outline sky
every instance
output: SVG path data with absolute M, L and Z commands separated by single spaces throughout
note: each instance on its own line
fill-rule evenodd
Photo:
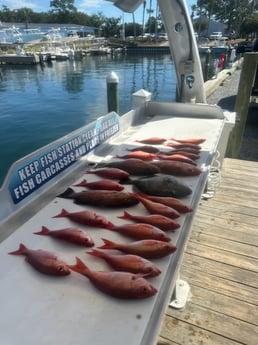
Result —
M 107 17 L 113 17 L 117 18 L 119 17 L 123 18 L 123 12 L 115 6 L 114 6 L 112 2 L 104 0 L 75 0 L 74 4 L 78 11 L 84 12 L 88 15 L 99 14 L 97 13 L 101 12 Z M 50 0 L 0 0 L 0 8 L 5 5 L 11 10 L 20 8 L 24 7 L 31 8 L 35 12 L 46 12 L 50 10 Z M 142 21 L 142 7 L 140 6 L 135 12 L 135 21 L 141 23 Z M 132 13 L 124 13 L 124 22 L 132 22 Z M 196 0 L 185 0 L 190 9 L 191 4 L 196 3 Z M 152 0 L 152 8 L 155 9 L 156 7 L 156 0 Z M 147 0 L 147 9 L 148 7 L 149 1 Z

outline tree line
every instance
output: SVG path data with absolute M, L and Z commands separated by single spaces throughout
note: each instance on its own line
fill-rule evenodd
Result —
M 146 32 L 153 34 L 164 32 L 164 25 L 159 11 L 157 2 L 155 10 L 152 7 L 152 0 L 149 0 L 149 5 L 144 1 L 142 7 L 142 24 L 135 23 L 134 16 L 132 12 L 132 23 L 122 23 L 122 18 L 107 17 L 101 12 L 90 16 L 83 12 L 78 11 L 74 4 L 74 0 L 50 0 L 50 10 L 46 12 L 34 12 L 32 9 L 25 7 L 13 10 L 9 9 L 5 4 L 0 11 L 0 22 L 7 22 L 24 23 L 27 27 L 29 23 L 60 24 L 74 24 L 93 27 L 97 29 L 96 34 L 105 37 L 121 36 L 122 29 L 126 29 L 123 35 L 128 36 L 134 36 L 142 35 Z M 258 35 L 258 6 L 256 0 L 197 0 L 196 4 L 192 5 L 192 18 L 195 31 L 199 33 L 208 29 L 210 20 L 212 20 L 224 23 L 228 33 L 234 32 L 240 37 L 246 37 L 251 36 L 252 38 Z
M 191 18 L 197 18 L 193 21 L 194 23 L 194 27 L 197 33 L 208 30 L 209 24 L 211 20 L 217 21 L 225 24 L 227 34 L 228 33 L 235 33 L 236 36 L 241 37 L 246 37 L 250 36 L 252 39 L 258 35 L 258 2 L 254 0 L 197 0 L 197 3 L 191 6 L 192 11 Z
M 96 28 L 96 35 L 108 37 L 121 36 L 122 29 L 125 29 L 124 36 L 137 36 L 147 32 L 151 33 L 158 32 L 164 32 L 164 28 L 160 14 L 156 17 L 152 16 L 153 11 L 151 8 L 147 9 L 146 6 L 146 2 L 144 2 L 143 9 L 143 15 L 145 12 L 149 15 L 147 21 L 140 24 L 135 22 L 134 18 L 134 14 L 132 14 L 132 23 L 122 23 L 122 18 L 107 17 L 101 12 L 91 15 L 78 11 L 74 4 L 74 0 L 52 0 L 50 3 L 50 10 L 46 12 L 35 12 L 31 9 L 27 7 L 23 7 L 18 9 L 12 10 L 5 5 L 3 5 L 0 11 L 0 21 L 10 23 L 24 23 L 25 27 L 29 27 L 29 23 L 48 24 L 72 24 L 92 27 Z

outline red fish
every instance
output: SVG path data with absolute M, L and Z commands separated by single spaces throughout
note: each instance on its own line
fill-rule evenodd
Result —
M 93 170 L 87 170 L 86 173 L 91 174 L 95 174 L 100 177 L 110 179 L 121 180 L 129 178 L 130 174 L 125 171 L 121 169 L 117 168 L 113 168 L 109 167 L 110 168 L 100 168 Z
M 171 230 L 175 230 L 179 228 L 181 224 L 179 224 L 170 218 L 169 218 L 165 216 L 155 214 L 144 216 L 131 215 L 126 211 L 125 210 L 123 215 L 118 217 L 119 218 L 132 220 L 138 222 L 150 224 L 159 228 L 162 230 L 166 231 Z
M 177 176 L 197 176 L 201 174 L 201 169 L 191 164 L 183 162 L 161 160 L 159 161 L 154 161 L 152 164 L 156 166 L 160 169 L 161 173 L 166 174 Z
M 75 186 L 80 187 L 80 186 L 95 190 L 113 190 L 120 191 L 124 189 L 124 186 L 119 183 L 118 182 L 107 179 L 103 179 L 98 181 L 91 182 L 87 182 L 86 178 L 79 183 L 74 185 Z
M 52 217 L 55 218 L 62 217 L 66 217 L 75 222 L 81 224 L 96 227 L 111 229 L 115 226 L 103 216 L 91 211 L 87 211 L 87 210 L 77 212 L 69 213 L 66 209 L 62 209 L 61 213 Z
M 70 274 L 69 266 L 63 261 L 59 259 L 55 254 L 41 249 L 33 250 L 28 248 L 23 244 L 21 243 L 18 250 L 8 253 L 14 255 L 26 255 L 26 261 L 37 270 L 42 273 L 49 275 L 62 276 Z
M 144 274 L 144 276 L 153 277 L 159 275 L 161 272 L 159 268 L 155 264 L 148 260 L 136 255 L 128 254 L 111 254 L 101 251 L 97 250 L 87 251 L 87 254 L 104 259 L 111 267 L 117 271 L 131 272 L 137 274 Z
M 68 266 L 74 271 L 82 275 L 87 277 L 94 286 L 101 291 L 113 297 L 124 299 L 139 299 L 151 297 L 157 293 L 157 289 L 150 283 L 144 278 L 140 275 L 127 272 L 121 272 L 115 271 L 111 272 L 97 271 L 93 271 L 88 268 L 77 256 L 76 259 L 76 264 Z
M 188 143 L 180 143 L 176 141 L 173 141 L 169 140 L 165 142 L 164 145 L 169 147 L 173 147 L 179 149 L 191 148 L 197 151 L 200 151 L 201 150 L 201 146 L 196 144 Z
M 158 202 L 155 202 L 149 199 L 145 198 L 139 194 L 135 193 L 132 194 L 144 205 L 144 207 L 152 214 L 157 214 L 161 215 L 174 219 L 180 217 L 180 213 L 173 208 Z
M 198 145 L 206 141 L 206 139 L 202 138 L 192 138 L 180 139 L 170 138 L 169 140 L 175 141 L 180 143 L 184 143 L 189 144 L 187 143 L 194 144 Z
M 125 159 L 134 158 L 144 160 L 152 160 L 156 158 L 156 154 L 152 153 L 145 152 L 140 150 L 136 151 L 135 151 L 128 153 L 130 154 L 120 155 L 116 155 L 116 158 L 120 158 Z
M 115 226 L 112 230 L 120 233 L 126 236 L 131 237 L 137 239 L 154 239 L 163 241 L 167 242 L 171 241 L 171 238 L 163 231 L 157 227 L 153 226 L 154 225 L 143 223 L 139 223 L 135 224 L 129 223 L 131 224 L 124 224 L 119 226 Z
M 195 161 L 184 155 L 180 154 L 179 154 L 174 153 L 170 155 L 158 154 L 157 157 L 158 158 L 162 160 L 165 160 L 176 161 L 188 163 L 193 165 L 195 166 L 198 164 Z
M 156 145 L 162 144 L 167 140 L 166 138 L 156 137 L 152 137 L 148 138 L 139 140 L 134 140 L 137 142 L 145 144 Z
M 194 210 L 180 200 L 176 198 L 172 197 L 166 197 L 154 196 L 150 195 L 142 194 L 145 198 L 155 202 L 158 202 L 171 207 L 181 213 L 186 213 L 191 212 Z
M 79 192 L 75 192 L 72 188 L 68 188 L 68 189 L 58 196 L 59 197 L 64 198 L 73 199 L 75 203 L 79 204 L 88 205 L 92 205 L 100 207 L 126 207 L 138 204 L 138 201 L 131 193 L 123 191 L 105 190 L 87 190 Z
M 132 152 L 136 151 L 140 151 L 139 150 L 144 152 L 153 153 L 158 153 L 160 150 L 156 147 L 154 147 L 150 145 L 141 145 L 143 146 L 139 146 L 132 148 L 127 148 L 127 150 Z
M 148 239 L 149 240 L 142 240 L 134 242 L 126 243 L 125 244 L 115 243 L 111 241 L 106 239 L 102 239 L 105 244 L 97 248 L 104 249 L 112 249 L 119 250 L 125 253 L 129 254 L 138 255 L 147 259 L 155 259 L 163 257 L 168 255 L 172 253 L 177 249 L 176 246 L 171 243 L 160 241 Z
M 104 162 L 105 166 L 106 166 L 118 168 L 127 171 L 129 174 L 134 175 L 140 175 L 142 176 L 155 174 L 160 172 L 160 169 L 156 166 L 149 162 L 141 160 L 142 159 L 132 158 L 128 158 L 130 159 L 115 161 L 113 161 L 105 163 Z
M 41 231 L 37 232 L 34 232 L 34 234 L 41 235 L 45 235 L 72 243 L 83 246 L 90 247 L 94 246 L 94 243 L 91 237 L 84 231 L 78 228 L 66 228 L 58 230 L 51 230 L 44 226 L 42 226 Z
M 189 158 L 193 160 L 196 160 L 200 158 L 200 154 L 198 153 L 201 152 L 194 149 L 189 148 L 185 148 L 183 149 L 174 149 L 167 151 L 160 151 L 160 154 L 166 155 L 179 154 L 180 154 Z

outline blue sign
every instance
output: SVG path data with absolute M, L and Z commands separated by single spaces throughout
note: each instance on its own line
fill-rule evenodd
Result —
M 46 151 L 42 151 L 37 155 L 35 155 L 29 160 L 16 167 L 14 172 L 10 178 L 9 189 L 13 202 L 16 204 L 22 200 L 70 166 L 76 162 L 79 158 L 85 155 L 119 131 L 119 117 L 116 113 L 111 113 L 72 135 L 55 145 L 49 146 Z

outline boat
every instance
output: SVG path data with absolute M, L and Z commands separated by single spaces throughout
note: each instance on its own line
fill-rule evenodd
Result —
M 16 48 L 16 53 L 5 54 L 1 54 L 0 57 L 0 64 L 3 65 L 35 65 L 39 63 L 40 63 L 40 59 L 38 55 L 34 53 L 26 53 L 22 47 L 18 46 Z
M 29 29 L 23 29 L 22 34 L 22 39 L 23 43 L 28 43 L 37 40 L 41 40 L 42 38 L 46 33 L 38 28 L 31 28 Z
M 3 43 L 11 44 L 16 43 L 23 43 L 22 34 L 19 28 L 13 25 L 12 26 L 2 27 L 1 26 L 0 37 L 0 42 Z
M 91 48 L 90 49 L 90 55 L 94 55 L 98 56 L 107 55 L 112 53 L 112 49 L 110 47 L 100 46 L 101 47 L 93 48 L 95 47 Z

